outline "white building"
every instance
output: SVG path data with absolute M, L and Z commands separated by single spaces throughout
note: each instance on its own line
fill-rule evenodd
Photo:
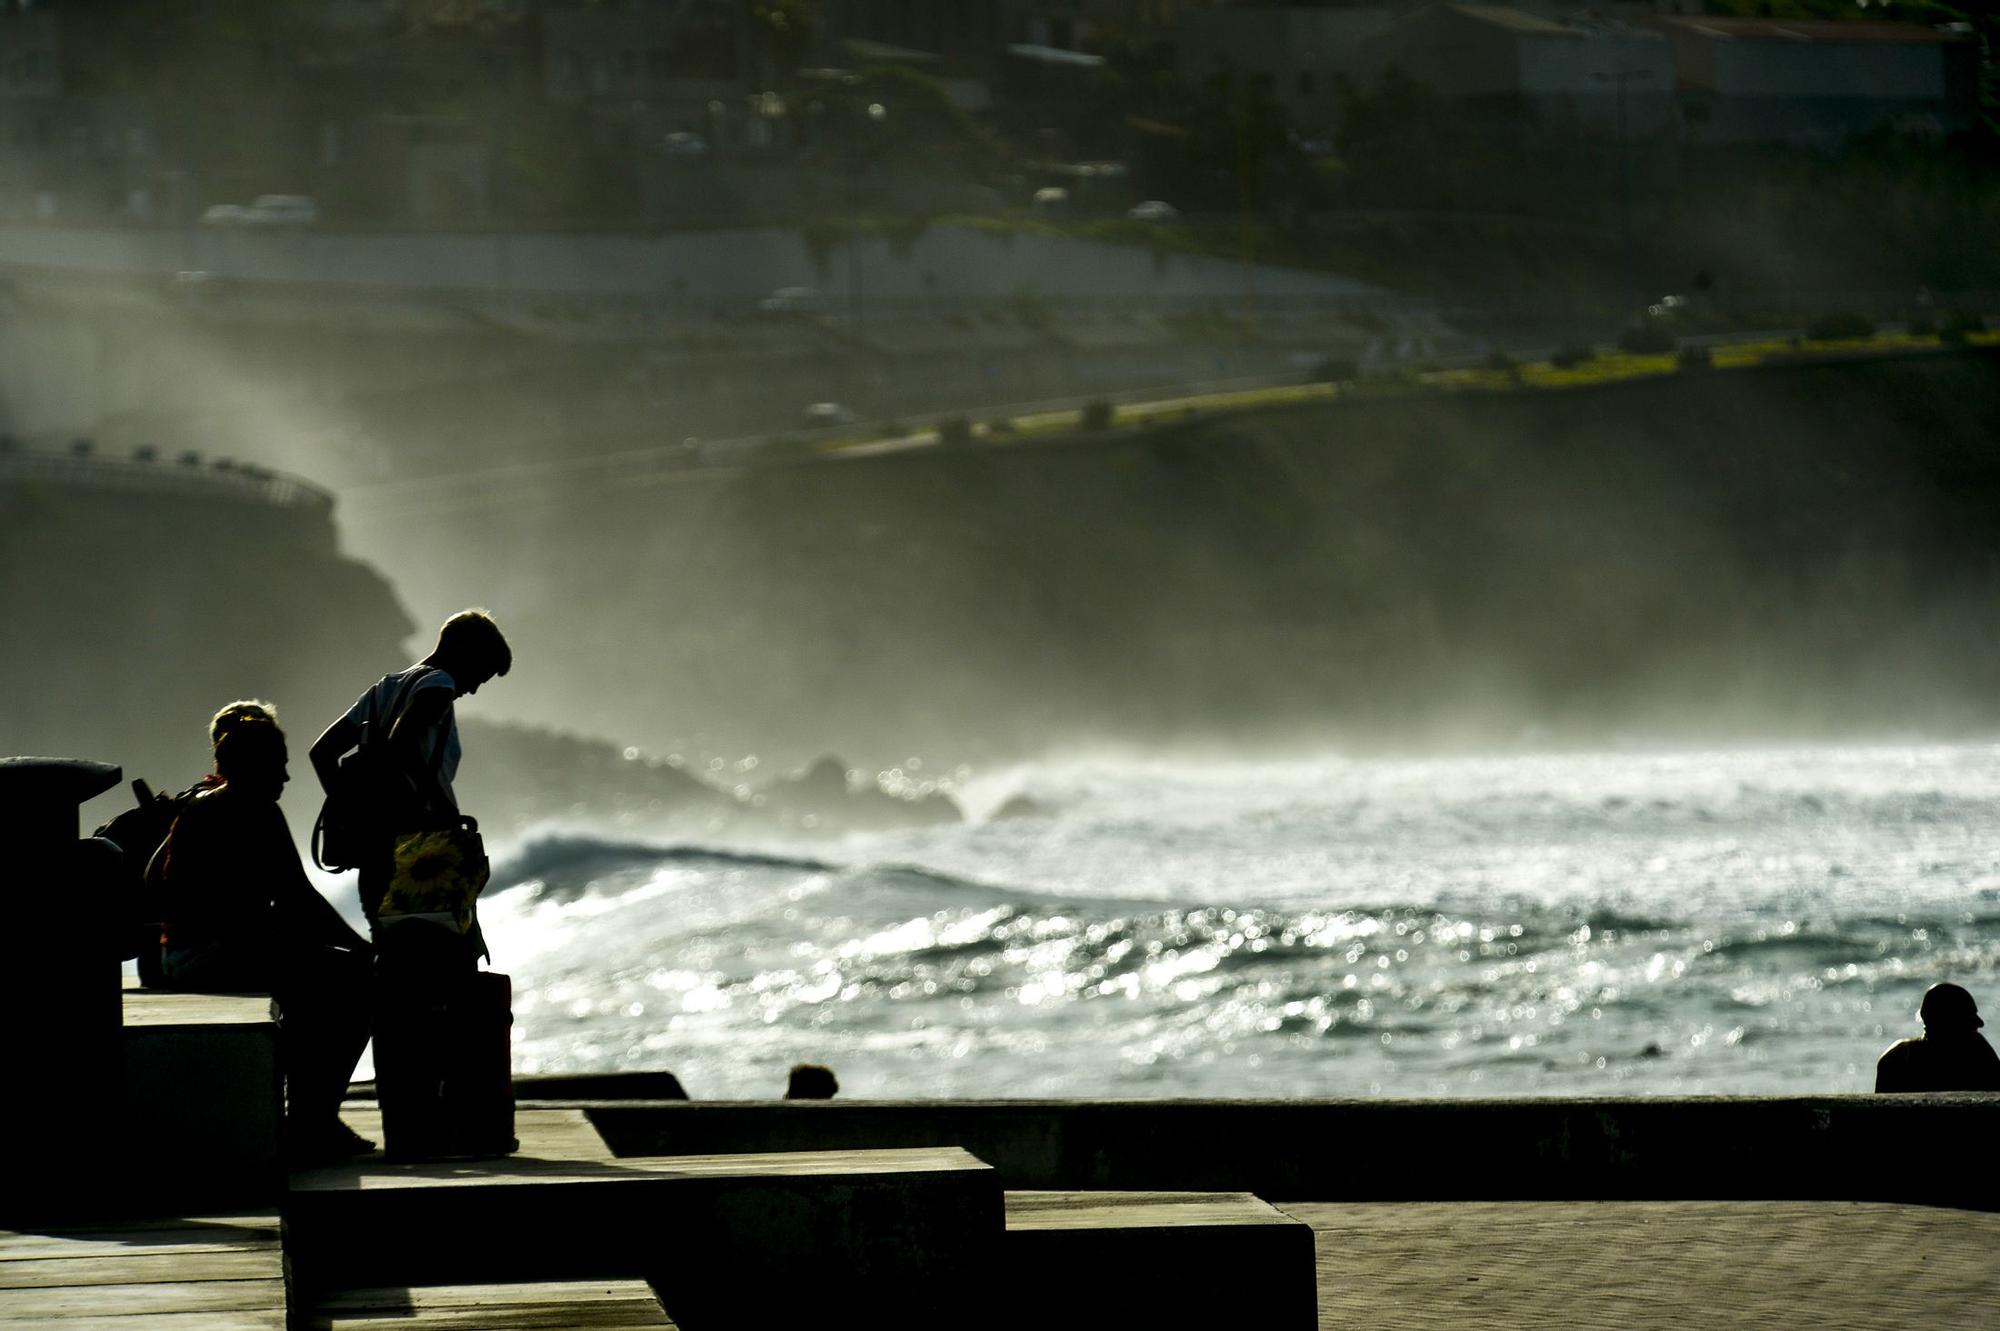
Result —
M 1367 70 L 1376 75 L 1393 66 L 1447 99 L 1546 131 L 1641 137 L 1659 133 L 1674 125 L 1675 49 L 1660 33 L 1615 22 L 1550 19 L 1509 7 L 1471 4 L 1440 4 L 1407 14 L 1368 40 L 1364 48 Z
M 1658 16 L 1641 22 L 1664 37 L 1674 49 L 1681 112 L 1688 137 L 1694 141 L 1827 143 L 1886 124 L 1940 134 L 1968 126 L 1977 111 L 1978 48 L 1971 32 L 1903 23 Z
M 1408 6 L 1374 2 L 1317 6 L 1247 5 L 1190 9 L 1179 14 L 1176 41 L 1177 72 L 1196 86 L 1218 77 L 1246 78 L 1284 105 L 1300 129 L 1316 134 L 1332 127 L 1339 115 L 1338 79 L 1364 74 L 1363 43 L 1390 26 Z

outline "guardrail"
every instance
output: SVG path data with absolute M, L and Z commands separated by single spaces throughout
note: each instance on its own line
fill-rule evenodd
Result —
M 326 514 L 335 506 L 333 493 L 298 478 L 249 465 L 218 462 L 203 464 L 186 459 L 158 460 L 143 456 L 115 457 L 12 448 L 0 448 L 0 483 L 43 482 L 100 489 L 229 498 L 281 508 Z

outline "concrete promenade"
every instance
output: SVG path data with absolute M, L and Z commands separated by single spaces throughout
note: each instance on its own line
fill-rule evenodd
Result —
M 1873 1203 L 1677 1202 L 1287 1202 L 1279 1209 L 1311 1226 L 1316 1240 L 1319 1325 L 1325 1331 L 1410 1329 L 1685 1331 L 1690 1327 L 1845 1328 L 1873 1331 L 2000 1325 L 2000 1215 Z M 143 1327 L 279 1329 L 284 1323 L 274 1217 L 264 1221 L 196 1221 L 0 1234 L 0 1326 L 135 1331 Z M 470 1309 L 431 1308 L 407 1318 L 375 1320 L 336 1300 L 307 1325 L 462 1325 Z M 499 1294 L 481 1289 L 479 1313 L 503 1325 Z M 644 1310 L 647 1301 L 635 1297 L 618 1306 Z M 646 1320 L 616 1325 L 665 1325 L 649 1312 Z
M 1718 1326 L 1904 1328 L 2000 1326 L 2000 1171 L 1994 1168 L 2000 1096 L 1460 1101 L 526 1102 L 515 1117 L 521 1152 L 499 1160 L 402 1163 L 374 1158 L 283 1176 L 274 1169 L 279 1103 L 268 998 L 127 992 L 123 1005 L 123 1085 L 129 1106 L 172 1104 L 176 1113 L 126 1120 L 138 1151 L 116 1158 L 50 1120 L 38 1144 L 73 1186 L 0 1198 L 0 1326 L 74 1331 L 598 1327 L 740 1331 L 804 1324 L 874 1330 L 1032 1321 L 1050 1331 L 1174 1325 L 1258 1328 L 1597 1328 L 1645 1331 Z M 346 1111 L 363 1133 L 380 1134 L 379 1115 L 359 1102 Z
M 1320 1327 L 1392 1331 L 1411 1327 L 1517 1331 L 1567 1327 L 1580 1331 L 1687 1331 L 1719 1327 L 1809 1328 L 1881 1331 L 2000 1326 L 2000 1215 L 1937 1208 L 1866 1203 L 1689 1202 L 1575 1202 L 1279 1203 L 1281 1210 L 1312 1225 L 1317 1242 Z

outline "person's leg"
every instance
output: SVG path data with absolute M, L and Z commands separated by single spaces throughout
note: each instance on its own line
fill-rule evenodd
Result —
M 445 1112 L 444 1085 L 455 1042 L 449 1018 L 453 1003 L 476 972 L 476 959 L 465 937 L 448 928 L 426 921 L 401 920 L 376 926 L 374 933 L 377 957 L 377 1013 L 375 1059 L 379 1102 L 383 1115 L 386 1148 L 393 1154 L 417 1158 L 451 1151 L 456 1126 Z
M 471 940 L 447 928 L 425 921 L 408 921 L 376 926 L 373 939 L 377 953 L 377 973 L 385 1001 L 427 1003 L 457 992 L 477 969 L 478 955 Z
M 370 855 L 359 868 L 357 890 L 364 917 L 372 929 L 377 922 L 381 904 L 393 875 L 393 857 L 388 850 L 384 849 Z
M 257 994 L 271 992 L 272 980 L 269 958 L 246 953 L 243 949 L 215 941 L 191 947 L 171 947 L 163 950 L 163 978 L 170 989 L 184 992 Z
M 355 1066 L 368 1041 L 371 1021 L 370 964 L 363 956 L 327 947 L 300 948 L 289 955 L 276 993 L 282 1017 L 281 1050 L 288 1088 L 288 1123 L 296 1140 L 306 1144 L 339 1133 L 338 1113 Z

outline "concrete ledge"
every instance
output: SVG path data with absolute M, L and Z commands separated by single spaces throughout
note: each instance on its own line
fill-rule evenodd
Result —
M 1244 1326 L 1266 1331 L 1313 1331 L 1318 1324 L 1313 1229 L 1255 1197 L 1241 1193 L 1025 1192 L 1007 1193 L 1007 1231 L 1002 1253 L 1014 1294 L 1038 1327 L 1087 1331 L 1116 1326 Z
M 875 1148 L 956 1143 L 991 1164 L 1006 1188 L 1229 1191 L 1330 1200 L 1575 1199 L 1811 1199 L 1900 1201 L 2000 1211 L 2000 1095 L 1445 1101 L 1131 1101 L 599 1103 L 586 1110 L 615 1153 Z M 1918 1156 L 1950 1167 L 1923 1168 Z
M 580 1109 L 529 1109 L 516 1111 L 514 1128 L 519 1147 L 512 1158 L 524 1161 L 610 1161 L 613 1157 L 609 1148 Z M 384 1139 L 381 1112 L 369 1104 L 349 1103 L 342 1109 L 342 1120 L 363 1138 L 380 1144 Z M 378 1159 L 344 1167 L 358 1172 L 365 1169 L 371 1172 L 384 1170 L 384 1162 Z M 314 1169 L 295 1172 L 294 1181 L 308 1181 L 327 1171 Z
M 489 1162 L 406 1164 L 367 1161 L 294 1175 L 285 1211 L 294 1275 L 308 1291 L 360 1285 L 642 1278 L 651 1282 L 677 1325 L 690 1329 L 839 1323 L 850 1315 L 871 1328 L 963 1324 L 960 1289 L 991 1261 L 1003 1231 L 1000 1190 L 989 1168 L 957 1148 L 914 1150 L 711 1155 L 619 1160 L 552 1159 L 518 1156 Z
M 559 1328 L 574 1331 L 676 1331 L 648 1285 L 636 1280 L 567 1283 L 397 1287 L 343 1291 L 320 1299 L 294 1322 L 299 1331 L 491 1331 L 495 1329 Z
M 135 1153 L 124 1165 L 120 1191 L 174 1208 L 270 1205 L 282 1191 L 282 1082 L 278 1053 L 278 1026 L 272 1001 L 265 996 L 185 994 L 129 989 L 124 992 L 122 1141 Z

